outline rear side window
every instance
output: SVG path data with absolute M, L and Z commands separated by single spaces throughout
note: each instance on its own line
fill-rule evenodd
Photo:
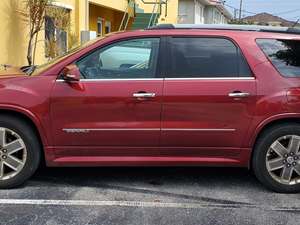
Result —
M 288 77 L 300 77 L 300 41 L 292 40 L 287 40 L 265 39 L 257 39 L 257 43 L 259 46 L 271 61 L 273 64 L 282 75 Z
M 171 70 L 168 75 L 168 77 L 177 78 L 207 78 L 230 77 L 252 77 L 251 71 L 246 61 L 237 46 L 229 40 L 221 38 L 198 38 L 191 37 L 183 38 L 172 38 L 171 45 Z

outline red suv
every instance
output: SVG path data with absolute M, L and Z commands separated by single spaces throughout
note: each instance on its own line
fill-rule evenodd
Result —
M 0 78 L 0 188 L 9 188 L 19 185 L 31 176 L 43 160 L 47 166 L 213 166 L 230 166 L 251 168 L 259 180 L 269 188 L 278 192 L 300 192 L 300 31 L 294 28 L 275 28 L 251 26 L 207 26 L 161 25 L 148 30 L 117 33 L 87 44 L 45 65 L 19 68 L 20 70 L 6 68 Z

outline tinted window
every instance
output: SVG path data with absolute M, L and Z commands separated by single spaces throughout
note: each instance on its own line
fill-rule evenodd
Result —
M 127 41 L 123 41 L 98 50 L 92 53 L 84 58 L 80 60 L 76 63 L 83 77 L 87 79 L 123 79 L 130 78 L 150 78 L 155 77 L 156 66 L 159 48 L 159 38 L 149 38 L 145 39 L 136 39 Z
M 251 76 L 251 72 L 247 63 L 243 57 L 239 49 L 229 40 L 220 38 L 173 38 L 171 44 L 171 51 L 172 57 L 171 69 L 169 77 L 235 77 L 244 76 L 246 77 Z
M 300 41 L 290 40 L 286 40 L 264 39 L 258 39 L 257 42 L 258 44 L 264 52 L 272 62 L 273 64 L 283 76 L 294 77 L 299 77 L 300 75 Z

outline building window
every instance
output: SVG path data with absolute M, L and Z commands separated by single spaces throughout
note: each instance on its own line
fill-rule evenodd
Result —
M 45 19 L 45 29 L 46 51 L 45 56 L 49 58 L 55 58 L 56 56 L 64 54 L 67 50 L 67 32 L 63 31 L 63 30 L 56 27 L 54 23 L 54 19 L 50 17 L 46 16 Z
M 67 44 L 68 35 L 66 31 L 67 29 L 68 31 L 68 26 L 70 19 L 70 10 L 68 9 L 63 8 L 54 6 L 47 8 L 45 19 L 45 56 L 48 58 L 54 58 L 67 52 L 67 48 L 68 48 Z
M 48 16 L 46 16 L 45 19 L 45 37 L 46 41 L 54 40 L 55 34 L 55 28 L 56 30 L 55 26 L 53 18 L 52 18 Z
M 203 16 L 204 11 L 203 13 L 204 9 L 203 11 L 204 8 L 200 2 L 196 1 L 195 4 L 195 16 L 194 20 L 195 24 L 202 24 L 204 23 L 203 19 L 204 15 Z
M 107 34 L 111 32 L 111 22 L 109 21 L 105 21 L 105 34 Z
M 97 25 L 97 36 L 103 36 L 103 18 L 99 17 L 98 16 Z
M 201 22 L 202 23 L 204 23 L 204 8 L 202 5 L 200 8 Z

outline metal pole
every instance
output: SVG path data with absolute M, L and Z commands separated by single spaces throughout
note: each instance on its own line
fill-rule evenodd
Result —
M 150 19 L 150 20 L 148 24 L 148 28 L 150 28 L 152 26 L 152 22 L 154 15 L 157 4 L 157 1 L 156 1 L 153 7 L 152 13 Z
M 238 9 L 234 9 L 234 20 L 238 19 L 237 18 L 237 15 Z
M 126 17 L 129 7 L 129 2 L 125 10 L 123 17 L 121 21 L 121 23 L 119 27 L 119 31 L 123 30 L 123 28 Z
M 239 21 L 241 21 L 242 17 L 242 10 L 243 0 L 240 0 L 240 4 L 239 15 Z

